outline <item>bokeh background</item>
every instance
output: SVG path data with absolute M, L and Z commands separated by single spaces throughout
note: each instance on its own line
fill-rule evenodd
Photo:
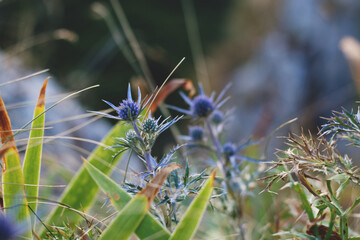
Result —
M 144 1 L 120 1 L 123 14 L 116 13 L 113 2 L 107 1 L 98 2 L 89 0 L 78 1 L 62 0 L 1 0 L 0 5 L 0 41 L 1 81 L 5 82 L 42 69 L 50 69 L 48 73 L 38 77 L 39 83 L 34 80 L 27 80 L 0 90 L 7 103 L 26 102 L 30 96 L 36 96 L 41 81 L 50 74 L 54 77 L 49 96 L 76 90 L 95 84 L 101 86 L 81 95 L 73 102 L 59 106 L 53 115 L 54 121 L 89 110 L 98 110 L 106 108 L 101 98 L 116 103 L 125 97 L 127 82 L 151 77 L 155 85 L 160 85 L 171 71 L 183 57 L 187 58 L 174 73 L 171 78 L 189 78 L 195 83 L 202 82 L 209 95 L 212 90 L 219 92 L 228 82 L 232 82 L 231 95 L 231 105 L 236 108 L 231 117 L 229 135 L 234 139 L 266 136 L 279 125 L 295 117 L 299 118 L 296 126 L 315 131 L 322 122 L 320 116 L 329 116 L 332 110 L 340 110 L 342 106 L 349 108 L 355 107 L 358 94 L 348 63 L 339 46 L 341 39 L 346 36 L 359 37 L 360 29 L 360 2 L 356 0 L 220 0 Z M 78 135 L 99 140 L 113 122 L 107 121 L 78 133 Z M 137 41 L 144 59 L 138 60 L 131 47 L 133 42 L 126 36 L 127 22 Z M 15 123 L 21 126 L 25 119 L 31 119 L 31 110 L 27 111 L 29 116 L 16 115 L 15 110 L 27 106 L 23 104 L 14 107 Z M 166 101 L 170 104 L 179 105 L 179 96 L 175 93 Z M 58 132 L 80 123 L 64 121 Z M 145 76 L 140 63 L 146 61 L 149 73 Z

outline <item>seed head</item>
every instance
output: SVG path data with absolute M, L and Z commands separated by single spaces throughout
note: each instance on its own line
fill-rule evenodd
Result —
M 214 107 L 213 103 L 211 99 L 205 95 L 198 95 L 198 96 L 194 98 L 192 103 L 191 110 L 191 111 L 194 116 L 201 117 L 205 117 L 209 116 L 214 109 Z
M 198 126 L 193 126 L 189 127 L 189 134 L 192 140 L 195 141 L 201 141 L 203 139 L 204 131 L 202 127 Z
M 135 143 L 137 140 L 137 136 L 136 132 L 132 129 L 130 129 L 126 134 L 125 139 L 130 143 Z
M 224 116 L 222 112 L 218 110 L 215 110 L 212 115 L 211 121 L 215 124 L 219 124 L 223 122 L 224 120 Z
M 143 131 L 144 132 L 148 134 L 152 134 L 156 132 L 158 129 L 158 122 L 153 118 L 150 118 L 146 119 L 143 123 L 142 129 Z
M 120 119 L 126 121 L 132 121 L 138 117 L 140 110 L 138 105 L 131 99 L 126 99 L 121 102 L 117 112 Z
M 223 152 L 226 157 L 230 157 L 236 154 L 236 147 L 233 143 L 229 142 L 227 143 L 225 143 L 223 147 Z

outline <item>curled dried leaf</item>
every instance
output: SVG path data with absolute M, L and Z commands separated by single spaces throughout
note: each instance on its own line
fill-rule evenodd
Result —
M 0 98 L 0 130 L 1 142 L 3 143 L 10 142 L 14 142 L 13 133 L 12 131 L 10 119 L 6 110 L 5 104 L 4 103 L 1 97 Z M 15 144 L 14 145 L 15 147 Z
M 155 112 L 158 107 L 166 98 L 166 97 L 180 87 L 182 87 L 186 90 L 189 91 L 189 96 L 192 97 L 195 93 L 195 89 L 193 84 L 191 80 L 187 79 L 172 79 L 163 86 L 159 91 L 156 98 L 152 104 L 150 108 L 150 112 Z
M 151 204 L 156 195 L 159 191 L 162 185 L 165 181 L 170 173 L 174 170 L 178 168 L 183 168 L 178 164 L 173 163 L 169 165 L 168 165 L 160 170 L 157 174 L 147 185 L 143 190 L 138 193 L 140 195 L 144 195 L 147 197 L 148 201 L 148 206 L 149 208 Z

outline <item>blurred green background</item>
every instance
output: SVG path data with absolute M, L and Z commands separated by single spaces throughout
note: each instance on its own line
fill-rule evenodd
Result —
M 245 137 L 253 134 L 262 136 L 291 118 L 300 117 L 300 125 L 315 131 L 322 122 L 318 116 L 326 116 L 332 110 L 339 110 L 341 106 L 352 108 L 358 94 L 354 87 L 348 64 L 339 48 L 339 42 L 345 35 L 360 37 L 360 5 L 358 1 L 325 0 L 321 1 L 303 0 L 208 0 L 150 1 L 138 0 L 136 1 L 119 1 L 145 57 L 153 79 L 156 85 L 160 85 L 171 71 L 182 58 L 187 58 L 174 73 L 172 78 L 189 78 L 195 82 L 202 81 L 207 83 L 205 87 L 208 94 L 213 90 L 219 92 L 228 80 L 234 83 L 231 93 L 240 123 L 235 120 L 235 125 L 245 127 L 233 130 Z M 102 86 L 79 98 L 86 109 L 98 110 L 106 107 L 101 98 L 116 103 L 125 97 L 127 83 L 140 76 L 139 63 L 126 57 L 123 51 L 131 52 L 129 40 L 125 40 L 121 51 L 115 42 L 106 21 L 98 14 L 101 9 L 98 3 L 109 10 L 107 15 L 123 39 L 124 33 L 110 0 L 99 2 L 94 1 L 26 0 L 1 0 L 0 5 L 0 50 L 9 59 L 20 59 L 28 69 L 35 70 L 49 68 L 50 72 L 65 89 L 76 90 L 96 83 Z M 171 94 L 168 103 L 185 107 L 177 94 Z M 202 58 L 206 64 L 205 68 L 199 67 Z
M 50 68 L 50 72 L 54 75 L 61 85 L 69 89 L 78 89 L 93 84 L 99 83 L 102 87 L 97 89 L 91 98 L 81 99 L 85 107 L 99 108 L 105 107 L 99 99 L 105 99 L 115 102 L 119 101 L 125 94 L 125 86 L 136 74 L 130 64 L 116 45 L 104 20 L 97 15 L 92 9 L 92 4 L 97 1 L 66 1 L 54 0 L 50 1 L 36 0 L 6 0 L 0 2 L 0 46 L 2 50 L 24 61 L 27 67 L 37 69 Z M 155 1 L 140 1 L 121 1 L 122 7 L 146 57 L 153 78 L 159 86 L 170 72 L 182 58 L 186 56 L 186 60 L 172 77 L 189 78 L 195 78 L 195 72 L 186 29 L 182 2 L 161 0 Z M 227 30 L 225 26 L 231 7 L 235 5 L 234 1 L 202 0 L 194 3 L 204 50 L 207 53 L 212 51 L 223 40 Z M 110 1 L 103 1 L 104 5 L 111 9 Z M 117 22 L 114 12 L 110 10 L 111 17 Z

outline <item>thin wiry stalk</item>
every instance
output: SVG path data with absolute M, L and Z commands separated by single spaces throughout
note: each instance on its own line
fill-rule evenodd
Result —
M 143 155 L 144 155 L 144 156 L 147 167 L 147 168 L 149 171 L 153 171 L 153 167 L 154 167 L 151 160 L 151 149 L 147 149 L 147 151 L 146 149 Z M 137 125 L 136 122 L 133 121 L 132 124 L 133 128 L 135 131 L 140 140 L 143 141 L 139 130 Z M 144 141 L 143 144 L 145 145 Z
M 192 56 L 194 60 L 196 74 L 198 81 L 199 81 L 206 85 L 205 90 L 211 89 L 210 85 L 210 81 L 207 67 L 201 43 L 200 32 L 198 28 L 198 24 L 194 7 L 193 0 L 181 0 L 184 14 L 185 24 L 190 45 Z
M 129 165 L 133 150 L 131 148 L 130 150 L 130 154 L 129 152 L 128 160 L 126 165 L 125 172 L 124 176 L 123 183 L 125 183 L 127 175 Z
M 12 84 L 16 82 L 22 81 L 28 79 L 32 77 L 37 76 L 44 73 L 49 71 L 49 69 L 46 69 L 39 71 L 17 79 L 8 81 L 4 83 L 2 83 L 1 82 L 0 87 L 7 85 Z
M 111 4 L 114 9 L 116 15 L 121 25 L 125 35 L 129 42 L 131 48 L 135 56 L 138 61 L 144 77 L 147 83 L 151 90 L 154 90 L 155 87 L 153 83 L 154 82 L 145 57 L 135 36 L 123 10 L 119 1 L 115 0 L 110 0 Z

